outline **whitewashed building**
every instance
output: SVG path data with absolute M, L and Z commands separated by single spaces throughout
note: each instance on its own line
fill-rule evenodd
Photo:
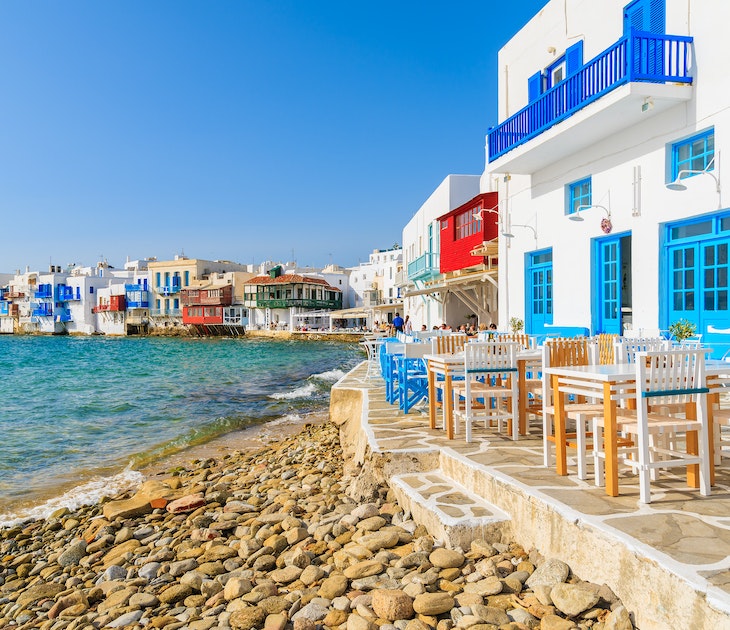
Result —
M 499 191 L 502 230 L 514 235 L 500 244 L 500 322 L 503 327 L 511 316 L 524 318 L 527 332 L 539 333 L 556 326 L 571 326 L 595 332 L 621 332 L 630 327 L 647 331 L 666 330 L 672 322 L 683 318 L 695 323 L 704 340 L 721 355 L 729 346 L 730 318 L 728 307 L 730 216 L 721 185 L 721 152 L 726 125 L 730 125 L 730 99 L 724 66 L 730 55 L 730 39 L 724 31 L 730 18 L 730 3 L 681 0 L 570 0 L 551 0 L 499 52 L 499 122 L 487 135 L 487 162 L 481 185 L 482 191 Z
M 440 224 L 439 217 L 464 204 L 475 197 L 480 193 L 480 177 L 476 175 L 448 175 L 422 205 L 403 229 L 403 277 L 400 289 L 404 299 L 403 311 L 410 316 L 415 331 L 425 324 L 429 329 L 445 322 L 462 323 L 463 317 L 461 310 L 469 310 L 462 304 L 452 303 L 454 307 L 451 311 L 445 304 L 444 295 L 430 290 L 429 285 L 440 277 Z

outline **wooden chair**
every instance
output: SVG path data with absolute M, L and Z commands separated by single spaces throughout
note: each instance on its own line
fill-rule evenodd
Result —
M 638 472 L 640 485 L 640 500 L 645 503 L 651 503 L 650 485 L 653 471 L 687 465 L 687 478 L 690 485 L 699 487 L 700 493 L 705 496 L 710 494 L 710 458 L 708 433 L 707 397 L 708 391 L 705 375 L 705 354 L 703 350 L 681 349 L 638 353 L 636 357 L 636 412 L 620 410 L 617 418 L 623 431 L 636 436 L 636 447 L 624 450 L 623 455 L 631 454 L 631 458 L 623 457 L 622 461 Z M 679 404 L 686 405 L 685 417 L 650 410 L 650 402 L 652 409 L 661 409 Z M 676 437 L 669 441 L 661 441 L 650 437 L 666 432 Z M 602 440 L 597 439 L 594 444 L 596 451 L 602 444 Z
M 616 363 L 634 363 L 636 354 L 642 352 L 654 352 L 669 349 L 669 342 L 661 337 L 636 337 L 632 338 L 617 338 L 614 344 L 614 355 Z
M 543 349 L 543 369 L 553 366 L 578 366 L 598 363 L 598 346 L 595 341 L 587 338 L 558 338 L 546 340 Z M 585 430 L 592 417 L 603 414 L 603 405 L 599 403 L 587 402 L 581 398 L 565 404 L 565 417 L 575 422 L 576 426 L 574 431 L 566 433 L 566 446 L 577 450 L 578 475 L 580 479 L 587 479 L 587 452 L 589 448 L 587 441 L 593 435 Z M 553 421 L 555 411 L 553 397 L 553 384 L 545 374 L 543 380 L 543 433 L 544 467 L 552 467 L 554 459 L 554 447 L 556 440 Z
M 599 364 L 604 365 L 613 364 L 615 361 L 615 353 L 614 344 L 619 337 L 617 334 L 605 333 L 597 334 L 595 338 L 598 345 L 598 352 Z
M 496 336 L 496 341 L 505 342 L 515 342 L 520 344 L 523 349 L 529 349 L 531 346 L 531 341 L 529 335 L 521 333 L 511 333 L 509 334 L 500 334 Z
M 517 355 L 521 346 L 514 342 L 475 342 L 464 345 L 465 357 L 464 380 L 454 384 L 454 416 L 462 418 L 465 425 L 466 442 L 472 442 L 472 422 L 480 417 L 485 420 L 485 426 L 496 420 L 498 431 L 502 432 L 504 420 L 510 421 L 511 436 L 515 441 L 518 437 L 518 392 Z M 463 407 L 459 404 L 463 397 Z
M 468 338 L 465 334 L 459 333 L 449 335 L 436 337 L 431 339 L 432 347 L 432 352 L 435 354 L 454 354 L 463 350 L 464 346 L 467 342 Z

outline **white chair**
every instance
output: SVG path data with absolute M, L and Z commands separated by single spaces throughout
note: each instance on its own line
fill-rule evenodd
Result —
M 669 349 L 669 342 L 661 337 L 641 337 L 625 338 L 616 339 L 614 345 L 615 363 L 634 363 L 636 354 L 640 352 L 654 352 Z
M 465 425 L 465 435 L 467 443 L 472 441 L 472 422 L 481 417 L 485 419 L 485 426 L 492 421 L 496 421 L 498 429 L 501 433 L 505 419 L 511 422 L 511 436 L 515 441 L 518 437 L 518 381 L 517 354 L 521 348 L 520 344 L 513 342 L 474 342 L 464 345 L 464 380 L 454 384 L 454 416 L 462 418 Z M 476 404 L 480 399 L 482 404 Z M 464 398 L 462 409 L 461 402 Z
M 636 411 L 619 409 L 617 416 L 617 421 L 622 431 L 635 437 L 636 447 L 623 449 L 621 461 L 635 470 L 639 476 L 640 490 L 640 500 L 645 503 L 651 503 L 650 483 L 654 480 L 652 472 L 674 467 L 696 465 L 699 469 L 699 488 L 702 495 L 710 495 L 710 457 L 708 440 L 707 389 L 705 375 L 705 352 L 701 350 L 679 349 L 636 354 Z M 678 404 L 686 405 L 688 410 L 684 417 L 668 414 L 663 410 L 672 408 Z M 594 441 L 594 453 L 598 453 L 603 441 L 597 437 Z M 672 440 L 656 440 L 661 433 L 672 435 Z

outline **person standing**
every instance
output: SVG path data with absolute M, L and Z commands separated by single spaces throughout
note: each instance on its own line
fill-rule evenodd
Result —
M 393 328 L 394 328 L 396 332 L 403 332 L 404 322 L 403 318 L 402 318 L 398 312 L 396 312 L 395 316 L 392 322 Z
M 410 319 L 409 315 L 406 315 L 403 328 L 404 328 L 404 332 L 409 335 L 412 333 L 412 323 Z

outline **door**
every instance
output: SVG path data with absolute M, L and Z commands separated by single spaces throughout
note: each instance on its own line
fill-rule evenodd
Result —
M 526 254 L 528 255 L 528 264 L 526 272 L 526 329 L 529 334 L 539 334 L 544 332 L 546 324 L 553 324 L 553 273 L 552 250 Z
M 593 313 L 592 317 L 594 330 L 599 333 L 623 334 L 624 324 L 631 323 L 631 235 L 619 235 L 595 241 L 594 260 Z
M 645 34 L 664 35 L 666 30 L 665 7 L 665 0 L 635 0 L 624 8 L 624 35 L 630 36 L 629 47 L 631 58 L 631 66 L 630 81 L 640 78 L 649 79 L 664 76 L 664 44 L 663 39 L 653 39 Z M 634 35 L 631 31 L 638 31 L 644 33 L 641 37 Z

